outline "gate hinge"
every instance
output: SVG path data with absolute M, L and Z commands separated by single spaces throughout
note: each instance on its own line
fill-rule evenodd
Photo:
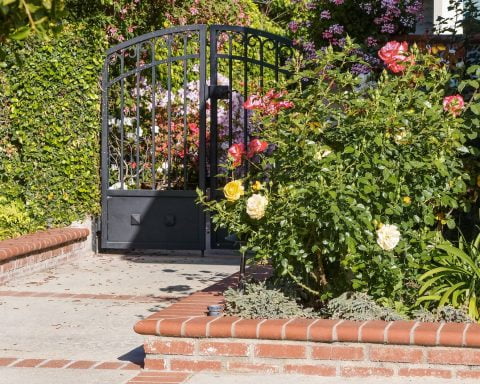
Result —
M 219 85 L 213 85 L 208 87 L 208 94 L 209 98 L 214 99 L 228 99 L 230 93 L 230 89 L 229 86 Z

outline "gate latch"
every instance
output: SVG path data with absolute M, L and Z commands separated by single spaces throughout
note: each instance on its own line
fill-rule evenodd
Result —
M 230 89 L 229 86 L 221 85 L 213 85 L 208 87 L 208 92 L 209 98 L 214 99 L 228 99 L 230 93 Z

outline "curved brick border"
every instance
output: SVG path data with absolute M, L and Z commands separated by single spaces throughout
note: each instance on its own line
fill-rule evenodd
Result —
M 383 377 L 432 377 L 464 379 L 480 379 L 480 342 L 480 324 L 440 323 L 425 323 L 414 321 L 367 321 L 363 322 L 321 319 L 244 319 L 226 316 L 214 317 L 206 316 L 207 305 L 223 303 L 222 289 L 233 282 L 234 278 L 230 280 L 204 291 L 193 294 L 137 323 L 134 328 L 136 332 L 147 336 L 144 344 L 146 369 L 170 372 L 196 372 L 200 371 L 221 372 L 287 373 L 321 376 L 362 377 L 370 376 Z
M 331 343 L 338 342 L 368 343 L 398 345 L 437 346 L 480 348 L 480 324 L 446 323 L 428 323 L 413 321 L 367 321 L 363 322 L 339 320 L 317 319 L 290 319 L 286 320 L 270 319 L 243 319 L 236 317 L 206 317 L 206 309 L 208 305 L 219 304 L 223 302 L 222 292 L 197 292 L 137 323 L 133 329 L 139 334 L 172 337 L 215 338 L 233 338 L 302 341 Z
M 68 228 L 52 229 L 31 234 L 8 240 L 0 241 L 0 284 L 12 279 L 20 275 L 41 270 L 58 264 L 78 255 L 85 255 L 90 253 L 90 247 L 87 241 L 90 231 L 85 228 Z
M 12 239 L 0 241 L 0 262 L 4 262 L 12 259 L 21 256 L 37 251 L 47 250 L 51 248 L 55 248 L 76 240 L 85 239 L 89 236 L 89 230 L 85 228 L 60 228 L 37 232 L 33 234 L 27 235 Z

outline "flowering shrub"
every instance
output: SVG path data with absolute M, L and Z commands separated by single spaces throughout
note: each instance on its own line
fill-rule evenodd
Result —
M 284 23 L 299 46 L 303 48 L 307 57 L 313 58 L 316 54 L 316 50 L 331 45 L 339 48 L 344 45 L 347 36 L 353 37 L 363 50 L 355 53 L 362 59 L 367 61 L 368 65 L 360 61 L 353 63 L 347 68 L 357 74 L 364 74 L 370 72 L 372 64 L 375 68 L 379 63 L 375 53 L 381 45 L 394 36 L 407 34 L 414 31 L 416 22 L 423 18 L 423 0 L 383 0 L 379 1 L 365 0 L 295 0 L 284 5 L 282 9 L 274 9 L 275 14 L 287 13 L 290 17 L 285 19 Z
M 435 57 L 402 43 L 390 43 L 387 47 L 396 47 L 396 52 L 383 49 L 382 59 L 405 67 L 400 71 L 390 64 L 377 81 L 362 85 L 360 78 L 345 70 L 353 62 L 362 61 L 356 54 L 358 47 L 347 39 L 344 47 L 339 53 L 330 48 L 320 53 L 310 69 L 295 75 L 298 81 L 308 79 L 309 85 L 286 96 L 293 107 L 270 113 L 265 110 L 255 111 L 253 118 L 259 118 L 263 129 L 258 136 L 272 148 L 251 164 L 249 174 L 241 180 L 244 186 L 244 194 L 237 194 L 235 200 L 209 201 L 202 195 L 200 199 L 213 213 L 216 224 L 236 234 L 243 242 L 242 251 L 254 251 L 256 261 L 272 263 L 277 275 L 289 277 L 311 295 L 323 300 L 349 289 L 361 290 L 378 299 L 412 305 L 416 298 L 421 267 L 431 260 L 431 249 L 441 238 L 442 226 L 455 227 L 452 210 L 468 208 L 467 189 L 472 187 L 474 181 L 464 168 L 463 156 L 471 150 L 466 145 L 468 138 L 474 138 L 474 114 L 479 112 L 477 102 L 462 104 L 458 96 L 451 97 L 444 92 L 451 79 L 446 67 Z M 472 84 L 472 100 L 477 98 L 478 83 Z

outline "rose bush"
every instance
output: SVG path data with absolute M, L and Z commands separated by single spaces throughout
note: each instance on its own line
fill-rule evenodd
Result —
M 467 155 L 478 153 L 466 143 L 476 136 L 475 127 L 479 122 L 475 114 L 480 112 L 477 93 L 478 81 L 470 80 L 453 91 L 448 87 L 452 80 L 448 69 L 438 58 L 401 43 L 395 44 L 397 51 L 388 56 L 385 48 L 381 54 L 389 61 L 406 66 L 400 73 L 388 66 L 377 81 L 361 85 L 362 79 L 345 70 L 354 62 L 362 61 L 355 53 L 359 48 L 347 39 L 344 48 L 337 53 L 332 47 L 318 52 L 318 58 L 308 64 L 308 70 L 296 73 L 291 83 L 305 84 L 283 97 L 292 107 L 270 113 L 257 102 L 266 98 L 258 95 L 245 105 L 253 109 L 263 128 L 258 138 L 269 143 L 270 149 L 249 166 L 250 173 L 242 180 L 246 194 L 233 203 L 226 200 L 208 201 L 202 194 L 200 200 L 213 214 L 214 222 L 243 240 L 242 252 L 253 251 L 255 261 L 272 263 L 276 276 L 292 280 L 313 298 L 323 301 L 346 290 L 361 290 L 400 309 L 414 304 L 418 294 L 418 278 L 432 258 L 432 248 L 441 239 L 443 227 L 455 228 L 454 211 L 468 210 L 470 205 L 467 192 L 475 191 L 475 179 L 465 168 Z M 464 104 L 449 94 L 457 94 L 468 89 L 470 99 Z M 478 68 L 472 68 L 469 73 L 475 74 Z

